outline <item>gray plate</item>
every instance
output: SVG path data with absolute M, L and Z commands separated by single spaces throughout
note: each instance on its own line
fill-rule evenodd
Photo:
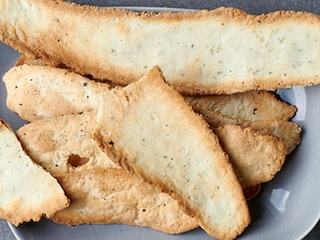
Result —
M 263 185 L 262 193 L 256 198 L 249 202 L 250 211 L 252 215 L 252 222 L 239 239 L 253 240 L 257 239 L 264 240 L 275 239 L 290 240 L 303 238 L 316 224 L 320 216 L 320 191 L 317 186 L 320 181 L 320 163 L 317 156 L 320 156 L 320 149 L 317 142 L 320 137 L 320 125 L 319 121 L 320 111 L 319 105 L 320 97 L 320 86 L 304 88 L 297 87 L 286 90 L 280 90 L 279 94 L 289 102 L 298 106 L 298 113 L 294 120 L 298 122 L 303 128 L 303 140 L 300 146 L 288 158 L 282 171 L 277 175 L 273 181 Z M 155 239 L 167 240 L 190 239 L 213 239 L 200 229 L 179 235 L 170 235 L 158 232 L 151 229 L 119 225 L 84 225 L 73 227 L 69 227 L 56 224 L 44 219 L 38 223 L 26 223 L 16 228 L 10 225 L 10 227 L 17 238 L 21 240 L 60 239 L 78 239 L 112 239 L 116 240 L 125 239 Z M 9 111 L 5 106 L 6 92 L 2 81 L 0 87 L 0 117 L 6 120 L 15 130 L 24 123 L 16 114 Z M 20 55 L 0 42 L 0 72 L 1 76 L 11 67 Z M 269 11 L 281 8 L 288 9 L 292 1 L 282 1 L 280 5 L 270 1 L 271 5 L 267 5 Z M 246 11 L 253 13 L 257 12 L 257 5 L 246 5 Z M 148 9 L 139 7 L 134 10 L 175 10 L 173 9 L 162 9 L 156 8 Z M 314 12 L 319 8 L 313 8 Z M 312 9 L 310 5 L 304 4 Z

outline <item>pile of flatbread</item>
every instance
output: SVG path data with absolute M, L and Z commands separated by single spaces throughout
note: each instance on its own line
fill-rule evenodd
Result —
M 254 189 L 262 183 L 270 181 L 282 167 L 286 157 L 300 141 L 300 126 L 288 120 L 295 114 L 296 108 L 278 99 L 273 93 L 262 91 L 254 91 L 225 96 L 221 95 L 184 97 L 166 83 L 159 68 L 155 67 L 140 80 L 125 87 L 110 88 L 106 83 L 95 82 L 66 69 L 24 63 L 9 70 L 3 78 L 8 92 L 7 105 L 30 123 L 20 128 L 16 133 L 25 151 L 34 161 L 56 178 L 70 200 L 70 206 L 55 213 L 50 219 L 58 223 L 72 225 L 87 223 L 96 224 L 119 223 L 149 227 L 168 233 L 182 233 L 206 224 L 199 221 L 197 214 L 213 214 L 215 222 L 227 219 L 225 223 L 208 223 L 215 226 L 210 234 L 216 237 L 226 238 L 215 231 L 228 227 L 237 228 L 240 233 L 249 222 L 249 215 L 243 190 Z M 210 197 L 211 203 L 206 203 Z
M 233 239 L 240 235 L 251 222 L 247 201 L 258 194 L 262 184 L 271 180 L 282 169 L 286 158 L 301 141 L 301 128 L 291 120 L 298 109 L 282 100 L 270 90 L 295 85 L 311 85 L 319 83 L 317 61 L 313 52 L 317 49 L 313 40 L 319 33 L 311 23 L 319 21 L 314 15 L 305 13 L 283 12 L 260 16 L 251 16 L 237 9 L 221 8 L 216 10 L 187 13 L 140 13 L 117 9 L 101 9 L 60 1 L 29 0 L 21 1 L 0 0 L 0 39 L 23 54 L 16 64 L 3 77 L 7 92 L 7 107 L 29 122 L 14 133 L 5 122 L 0 124 L 0 216 L 17 225 L 25 221 L 39 221 L 43 215 L 57 223 L 70 225 L 119 223 L 152 228 L 167 233 L 178 234 L 200 227 L 212 237 L 220 239 Z M 308 43 L 301 41 L 293 31 L 300 24 L 307 25 L 302 30 L 309 34 Z M 232 39 L 236 36 L 242 40 L 229 42 L 226 36 Z M 287 50 L 294 43 L 299 51 Z M 283 47 L 276 47 L 280 41 Z M 301 75 L 305 70 L 309 75 Z M 20 217 L 16 212 L 24 212 Z

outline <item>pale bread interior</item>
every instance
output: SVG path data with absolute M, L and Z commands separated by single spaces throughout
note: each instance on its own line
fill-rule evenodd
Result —
M 65 195 L 63 190 L 55 178 L 54 178 L 40 166 L 34 163 L 22 148 L 20 143 L 16 137 L 15 134 L 5 122 L 1 120 L 0 123 L 0 178 L 0 217 L 6 219 L 11 223 L 16 226 L 24 222 L 33 221 L 39 221 L 42 216 L 51 217 L 53 214 L 69 205 L 69 200 Z

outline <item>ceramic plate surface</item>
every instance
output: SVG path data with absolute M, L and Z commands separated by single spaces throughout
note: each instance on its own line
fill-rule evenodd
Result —
M 306 88 L 296 87 L 285 90 L 279 90 L 279 95 L 287 101 L 298 106 L 298 112 L 293 120 L 299 123 L 303 130 L 302 142 L 298 147 L 288 158 L 282 170 L 271 182 L 264 184 L 260 195 L 249 202 L 250 211 L 252 216 L 252 223 L 239 238 L 244 240 L 265 240 L 274 239 L 291 240 L 303 238 L 316 224 L 320 215 L 320 190 L 318 186 L 320 182 L 320 163 L 319 159 L 320 153 L 319 141 L 320 137 L 320 123 L 319 119 L 320 113 L 320 85 Z M 13 232 L 19 240 L 38 240 L 43 239 L 50 240 L 57 239 L 61 240 L 102 239 L 122 240 L 137 239 L 169 240 L 190 239 L 213 239 L 200 229 L 179 235 L 168 235 L 151 229 L 119 225 L 84 225 L 73 227 L 58 225 L 45 219 L 37 223 L 26 223 L 16 228 L 10 225 Z M 0 118 L 4 119 L 16 130 L 24 123 L 18 116 L 7 109 L 5 104 L 6 98 L 5 85 L 0 81 Z M 0 77 L 15 63 L 20 54 L 0 42 Z M 133 10 L 150 10 L 150 8 L 136 8 Z M 151 8 L 156 11 L 175 9 L 167 9 Z

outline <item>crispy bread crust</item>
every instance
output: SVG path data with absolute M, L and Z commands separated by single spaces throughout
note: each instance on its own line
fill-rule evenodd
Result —
M 27 1 L 5 0 L 0 4 L 0 39 L 29 57 L 42 58 L 54 65 L 64 65 L 79 73 L 92 75 L 95 79 L 110 80 L 124 85 L 137 80 L 156 64 L 160 66 L 168 82 L 183 93 L 194 94 L 233 93 L 255 89 L 266 90 L 289 87 L 293 85 L 314 85 L 320 82 L 319 58 L 320 46 L 318 40 L 320 36 L 319 17 L 310 13 L 282 11 L 256 16 L 250 15 L 238 9 L 224 8 L 208 11 L 177 13 L 138 13 L 121 9 L 102 9 L 91 6 L 82 6 L 59 0 L 31 0 Z M 40 25 L 38 19 L 42 19 Z
M 154 67 L 141 80 L 124 88 L 118 88 L 106 93 L 101 100 L 97 127 L 95 135 L 96 140 L 109 156 L 113 160 L 117 162 L 130 173 L 150 182 L 179 201 L 186 212 L 197 219 L 201 227 L 211 236 L 223 239 L 232 239 L 241 233 L 250 222 L 250 216 L 242 190 L 227 156 L 221 147 L 218 140 L 202 117 L 194 113 L 191 107 L 185 102 L 183 97 L 172 87 L 165 83 L 160 68 Z

